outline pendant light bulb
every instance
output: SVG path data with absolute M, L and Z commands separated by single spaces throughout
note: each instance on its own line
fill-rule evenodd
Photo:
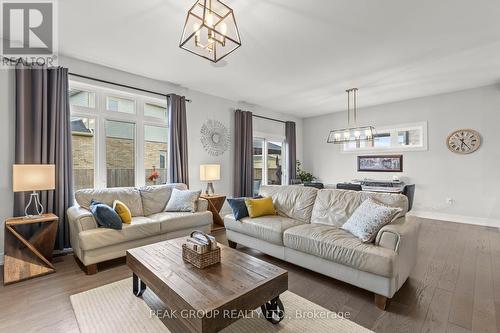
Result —
M 222 22 L 220 25 L 220 30 L 221 34 L 225 37 L 227 34 L 227 26 L 225 22 Z

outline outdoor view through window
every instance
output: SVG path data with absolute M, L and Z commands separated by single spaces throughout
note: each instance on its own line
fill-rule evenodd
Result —
M 100 87 L 81 85 L 73 82 L 69 94 L 72 115 L 71 122 L 72 137 L 74 190 L 89 188 L 141 186 L 146 185 L 167 183 L 168 123 L 166 101 L 159 100 L 145 96 L 106 89 Z

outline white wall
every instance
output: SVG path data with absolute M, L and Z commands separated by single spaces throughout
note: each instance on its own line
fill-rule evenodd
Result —
M 12 216 L 13 212 L 12 172 L 12 165 L 14 162 L 14 149 L 15 105 L 14 88 L 15 77 L 13 72 L 4 69 L 0 69 L 0 113 L 2 121 L 0 121 L 0 202 L 0 264 L 3 263 L 4 237 L 4 223 L 5 219 Z
M 200 141 L 200 130 L 203 123 L 208 119 L 215 119 L 220 121 L 230 129 L 232 143 L 234 134 L 233 128 L 234 112 L 235 108 L 241 108 L 263 116 L 297 122 L 297 155 L 300 160 L 302 156 L 302 119 L 278 113 L 258 107 L 221 98 L 195 91 L 167 82 L 159 81 L 71 58 L 62 57 L 58 60 L 60 65 L 69 68 L 71 72 L 114 82 L 138 87 L 163 93 L 173 93 L 182 94 L 193 101 L 187 104 L 187 112 L 189 152 L 189 166 L 190 188 L 205 190 L 206 184 L 199 181 L 199 164 L 216 163 L 221 164 L 221 181 L 214 182 L 214 186 L 217 193 L 232 196 L 233 164 L 233 145 L 222 156 L 212 157 L 205 152 Z M 1 171 L 0 178 L 0 217 L 2 225 L 0 232 L 0 253 L 3 252 L 3 220 L 12 215 L 13 198 L 11 180 L 11 167 L 14 161 L 14 128 L 15 124 L 14 111 L 15 104 L 14 77 L 13 71 L 0 70 L 0 111 L 4 121 L 0 122 L 0 145 L 1 149 L 0 160 Z M 82 80 L 89 83 L 95 82 Z M 256 125 L 257 131 L 260 125 Z
M 359 115 L 360 124 L 380 126 L 413 122 L 428 121 L 428 151 L 418 152 L 404 152 L 404 171 L 401 175 L 408 181 L 416 184 L 414 213 L 426 217 L 439 218 L 461 222 L 500 226 L 500 196 L 498 190 L 500 186 L 500 139 L 498 127 L 500 123 L 500 89 L 497 85 L 458 92 L 416 99 L 361 109 Z M 304 167 L 326 183 L 333 184 L 358 178 L 390 179 L 393 174 L 357 172 L 357 153 L 343 153 L 340 146 L 326 143 L 327 134 L 332 129 L 345 127 L 348 115 L 344 112 L 329 115 L 304 119 Z M 471 128 L 479 131 L 483 139 L 483 145 L 477 152 L 465 156 L 452 153 L 446 148 L 445 141 L 448 134 L 457 128 Z M 453 199 L 453 205 L 447 204 L 447 198 Z

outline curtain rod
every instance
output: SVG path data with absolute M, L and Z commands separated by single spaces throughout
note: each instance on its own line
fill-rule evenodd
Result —
M 132 86 L 113 82 L 105 80 L 87 76 L 69 72 L 69 75 L 82 78 L 91 80 L 107 84 L 109 84 L 122 87 L 131 89 L 148 93 L 154 94 L 168 98 L 168 95 L 166 94 L 161 93 L 145 89 Z M 191 103 L 191 99 L 186 99 L 186 102 Z
M 263 119 L 273 121 L 282 123 L 286 124 L 286 121 L 281 120 L 267 117 L 263 116 L 255 115 L 251 115 L 254 117 Z
M 168 98 L 168 94 L 161 93 L 136 87 L 117 83 L 100 79 L 70 72 L 67 74 L 74 76 L 99 82 L 118 86 L 135 90 L 153 94 L 161 96 Z M 22 60 L 21 56 L 17 59 L 10 58 L 3 56 L 1 56 L 2 59 L 10 62 L 16 64 Z M 190 103 L 192 102 L 190 99 L 186 99 L 186 102 Z

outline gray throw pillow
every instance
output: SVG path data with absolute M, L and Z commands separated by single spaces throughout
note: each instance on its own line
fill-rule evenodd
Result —
M 186 190 L 181 190 L 174 188 L 165 209 L 166 212 L 196 212 L 196 205 L 199 198 L 201 194 L 201 190 L 196 191 Z
M 357 237 L 363 242 L 367 243 L 373 241 L 380 229 L 385 225 L 393 221 L 397 214 L 401 212 L 400 208 L 391 207 L 378 203 L 369 197 L 358 207 L 347 221 L 342 225 L 341 229 L 345 230 Z

